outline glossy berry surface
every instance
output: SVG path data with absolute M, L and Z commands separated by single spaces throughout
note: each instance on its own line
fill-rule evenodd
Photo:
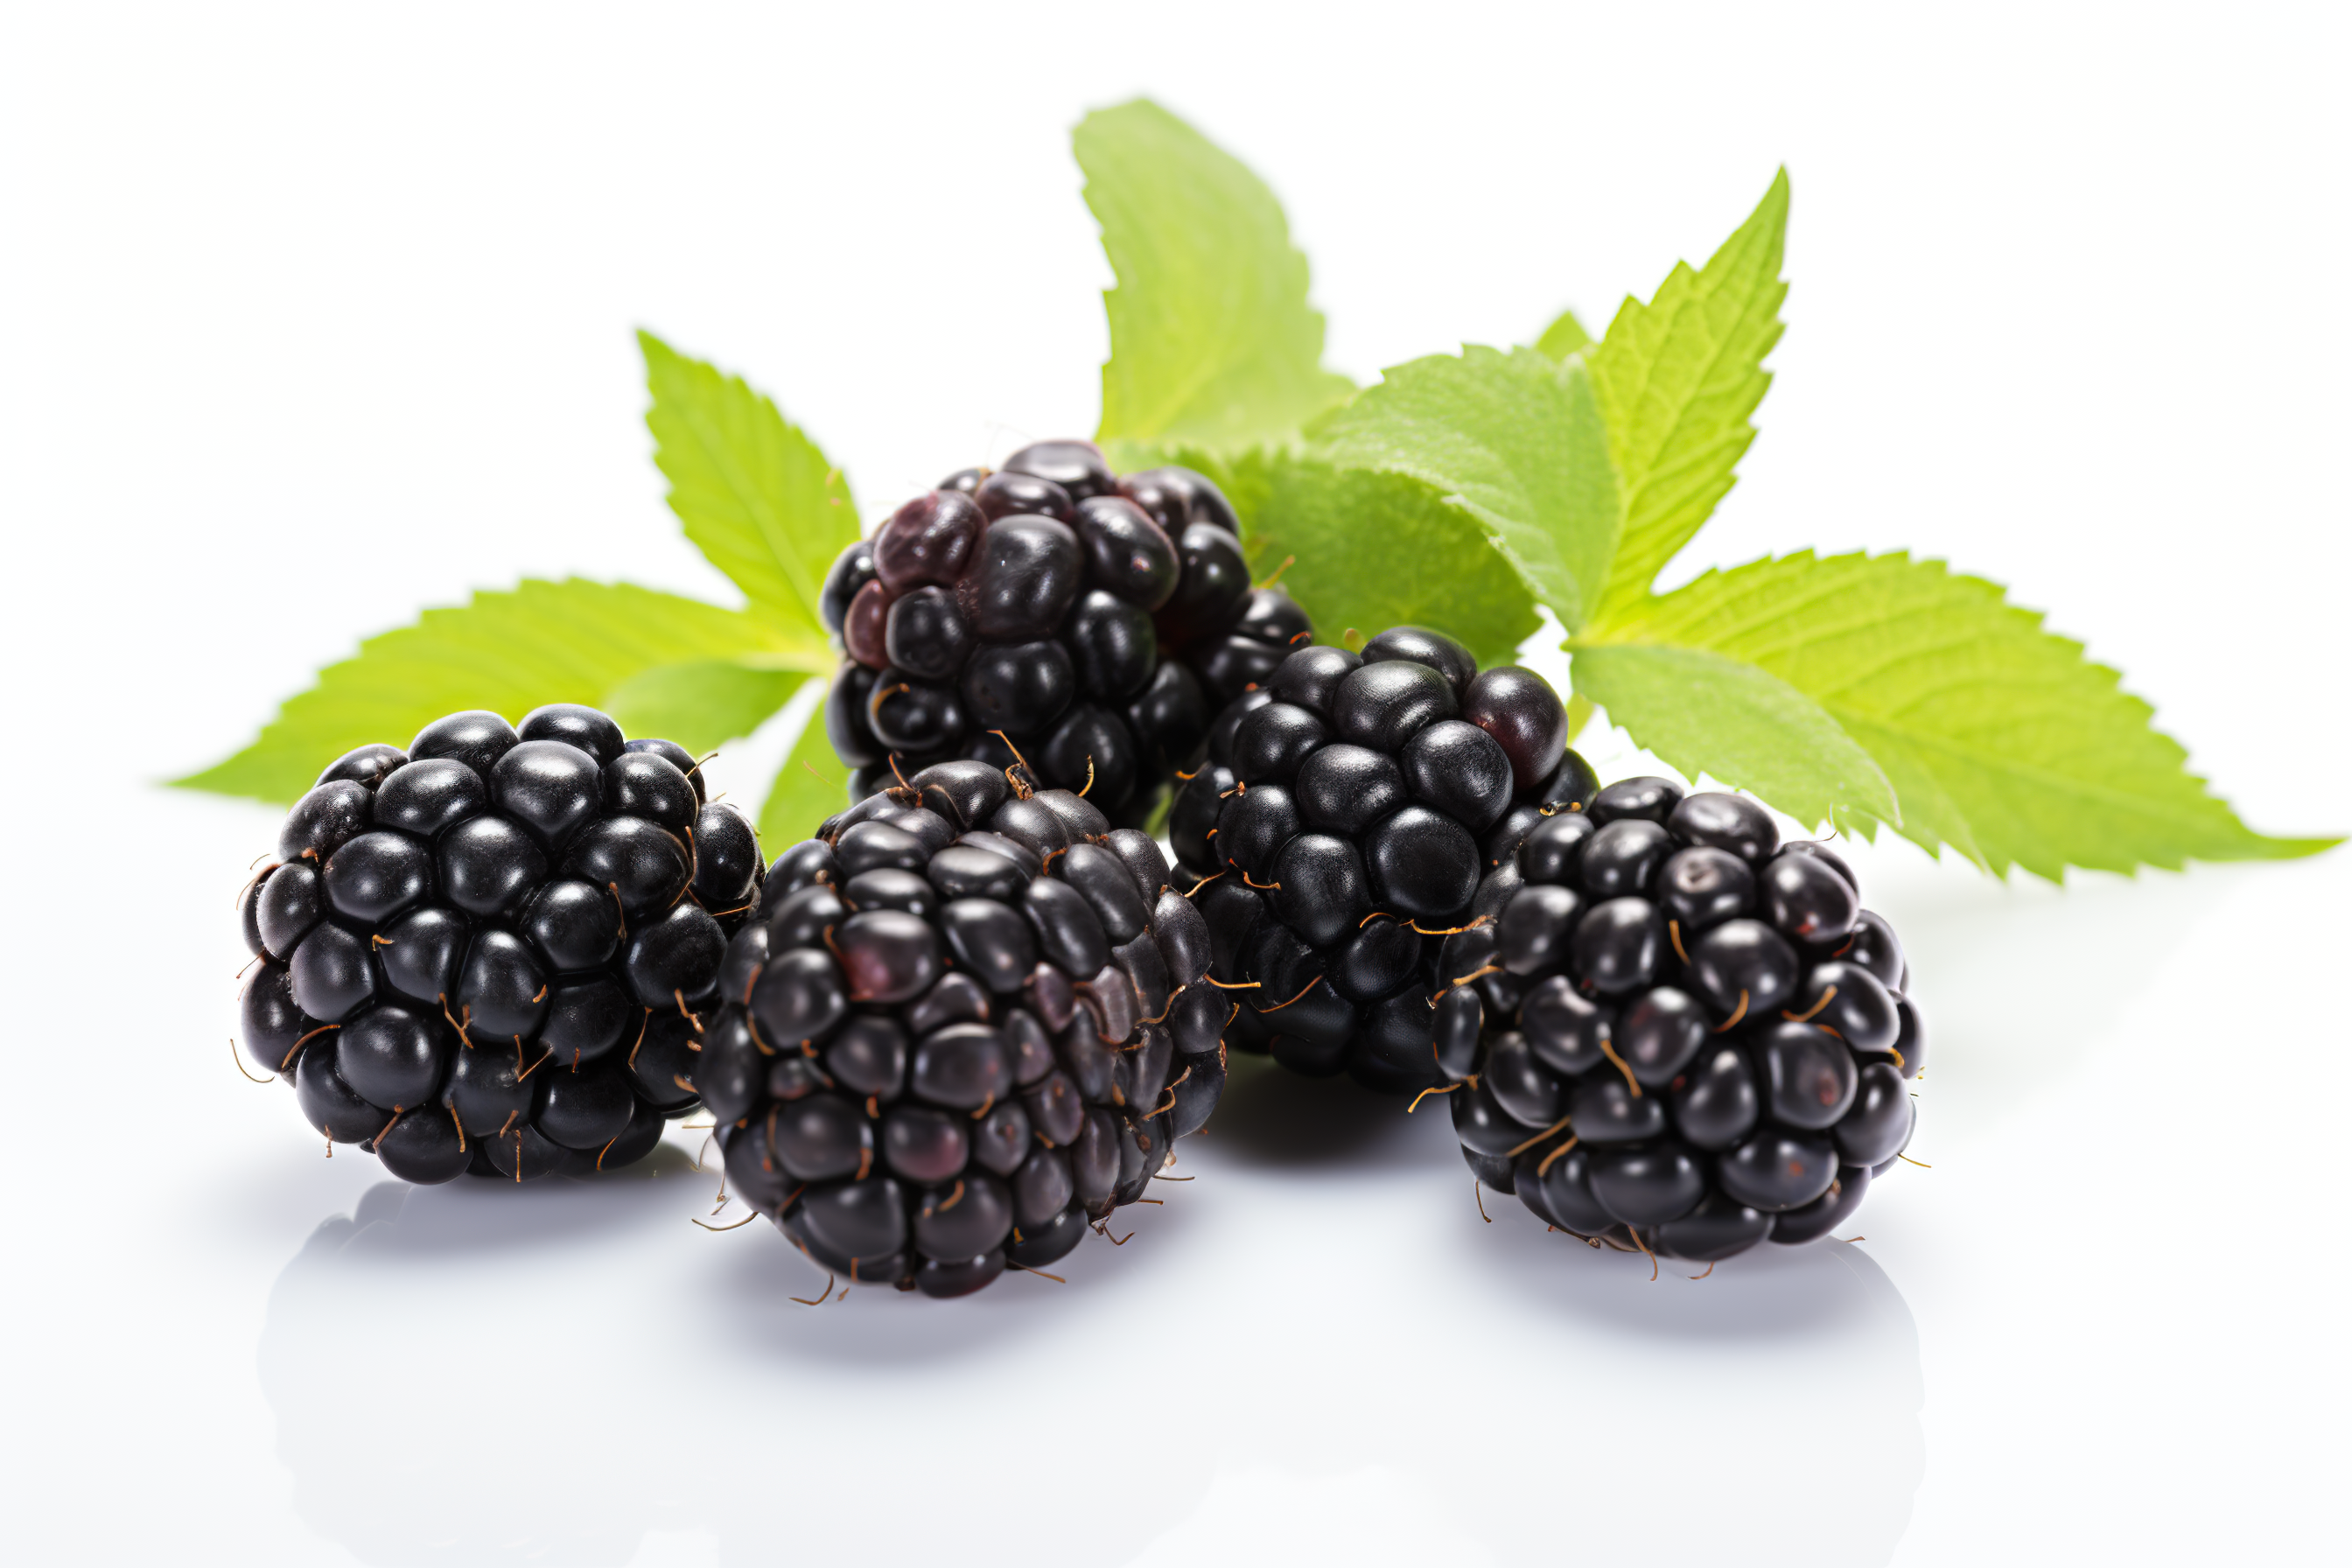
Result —
M 729 805 L 707 802 L 693 757 L 665 740 L 629 741 L 608 715 L 577 705 L 548 705 L 512 725 L 494 712 L 457 713 L 427 725 L 408 748 L 366 745 L 332 763 L 286 817 L 276 862 L 246 889 L 241 913 L 257 964 L 244 992 L 241 1042 L 253 1069 L 289 1083 L 306 1119 L 331 1142 L 360 1143 L 399 1178 L 430 1184 L 468 1173 L 513 1181 L 613 1169 L 650 1153 L 667 1120 L 698 1106 L 689 1074 L 711 1013 L 727 939 L 751 922 L 764 875 L 751 826 Z
M 1119 1205 L 1135 1202 L 1213 1109 L 1224 1084 L 1226 1000 L 1208 980 L 1213 939 L 1202 910 L 1183 897 L 1157 844 L 1068 790 L 1036 790 L 1025 772 L 963 759 L 936 764 L 841 813 L 770 867 L 759 912 L 728 944 L 716 1015 L 693 1080 L 717 1122 L 730 1185 L 819 1266 L 845 1279 L 949 1297 L 976 1291 L 1010 1268 L 1049 1268 Z
M 1559 822 L 1591 827 L 1576 812 L 1596 787 L 1591 770 L 1566 744 L 1565 707 L 1541 677 L 1512 666 L 1481 671 L 1462 644 L 1427 628 L 1400 626 L 1370 637 L 1360 655 L 1330 646 L 1302 646 L 1218 717 L 1197 768 L 1180 789 L 1168 820 L 1171 843 L 1210 927 L 1218 955 L 1215 974 L 1237 1006 L 1227 1037 L 1307 1075 L 1347 1074 L 1374 1089 L 1405 1093 L 1443 1083 L 1436 1037 L 1454 1026 L 1433 1005 L 1457 977 L 1487 963 L 1452 951 L 1453 933 L 1475 925 L 1492 952 L 1494 902 L 1517 885 L 1519 840 Z M 1558 889 L 1568 907 L 1526 913 L 1524 942 L 1566 951 L 1581 902 Z
M 857 801 L 941 760 L 977 759 L 998 770 L 1019 762 L 1041 786 L 1080 792 L 1119 826 L 1139 826 L 1157 811 L 1167 777 L 1198 747 L 1218 707 L 1263 684 L 1286 654 L 1311 638 L 1307 618 L 1279 590 L 1252 588 L 1231 504 L 1203 475 L 1174 467 L 1117 477 L 1090 443 L 1055 440 L 1022 448 L 997 471 L 964 470 L 900 509 L 875 534 L 845 548 L 825 580 L 820 610 L 848 657 L 826 701 L 827 737 L 853 770 L 849 796 Z
M 1710 1264 L 1761 1243 L 1811 1241 L 1843 1223 L 1910 1141 L 1926 1037 L 1899 941 L 1884 918 L 1860 907 L 1857 881 L 1841 858 L 1811 843 L 1780 845 L 1772 817 L 1751 801 L 1645 777 L 1616 782 L 1524 832 L 1510 860 L 1489 866 L 1473 917 L 1444 948 L 1435 1054 L 1465 1158 L 1481 1182 L 1517 1196 L 1549 1226 Z

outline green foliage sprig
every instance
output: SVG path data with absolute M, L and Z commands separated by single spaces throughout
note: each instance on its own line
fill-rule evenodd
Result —
M 1469 347 L 1394 366 L 1364 390 L 1321 366 L 1325 329 L 1278 201 L 1248 168 L 1159 106 L 1140 100 L 1088 115 L 1073 142 L 1114 274 L 1099 440 L 1119 468 L 1181 460 L 1217 477 L 1243 515 L 1245 544 L 1328 632 L 1417 621 L 1458 636 L 1486 661 L 1507 658 L 1551 614 L 1567 634 L 1578 721 L 1598 710 L 1676 769 L 1748 791 L 1798 819 L 1870 837 L 1887 826 L 1934 852 L 1947 845 L 1993 873 L 2294 857 L 2337 841 L 2257 835 L 2206 787 L 2118 677 L 1987 581 L 1899 552 L 1819 557 L 1808 550 L 1712 572 L 1663 595 L 1654 586 L 1735 484 L 1780 334 L 1790 187 L 1785 173 L 1703 268 L 1678 264 L 1646 301 L 1628 298 L 1598 341 L 1564 313 L 1528 348 Z M 253 745 L 181 784 L 277 802 L 295 798 L 331 757 L 367 740 L 402 740 L 437 714 L 467 706 L 519 713 L 547 700 L 604 705 L 634 733 L 662 733 L 698 751 L 749 733 L 836 662 L 815 611 L 824 571 L 859 528 L 847 483 L 808 437 L 747 384 L 642 333 L 656 458 L 687 537 L 742 591 L 740 610 L 624 584 L 528 582 L 373 638 L 289 701 Z M 759 825 L 772 850 L 838 806 L 845 770 L 812 721 L 772 783 Z

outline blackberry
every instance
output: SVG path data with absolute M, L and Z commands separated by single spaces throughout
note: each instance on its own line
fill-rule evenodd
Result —
M 1760 1243 L 1811 1241 L 1844 1221 L 1909 1142 L 1916 1115 L 1906 1082 L 1925 1067 L 1927 1038 L 1900 942 L 1884 918 L 1860 907 L 1857 879 L 1841 858 L 1817 843 L 1780 844 L 1769 815 L 1749 800 L 1648 777 L 1616 782 L 1527 833 L 1512 864 L 1489 872 L 1488 917 L 1447 940 L 1442 969 L 1457 978 L 1436 1001 L 1436 1051 L 1465 1158 L 1480 1182 L 1519 1199 L 1546 1224 L 1580 1237 L 1711 1263 Z
M 1400 626 L 1370 638 L 1360 655 L 1326 645 L 1301 647 L 1221 713 L 1168 818 L 1171 842 L 1213 936 L 1216 980 L 1235 989 L 1229 1040 L 1311 1076 L 1348 1074 L 1371 1089 L 1404 1093 L 1443 1083 L 1433 1051 L 1433 1000 L 1461 968 L 1445 966 L 1449 933 L 1489 919 L 1518 884 L 1514 854 L 1522 837 L 1558 813 L 1580 808 L 1597 786 L 1590 766 L 1567 746 L 1566 709 L 1543 678 L 1514 666 L 1480 670 L 1459 642 L 1423 628 Z
M 465 1173 L 516 1180 L 615 1168 L 650 1153 L 664 1125 L 698 1104 L 688 1080 L 729 937 L 751 921 L 765 875 L 751 825 L 731 806 L 706 800 L 696 759 L 667 740 L 627 740 L 613 719 L 590 708 L 558 703 L 532 710 L 517 727 L 488 710 L 455 713 L 427 725 L 406 748 L 366 745 L 332 763 L 287 816 L 274 861 L 245 889 L 239 911 L 257 963 L 243 993 L 242 1044 L 254 1067 L 289 1084 L 304 1116 L 332 1142 L 356 1143 L 408 1182 L 436 1183 Z
M 1195 749 L 1220 705 L 1265 680 L 1287 651 L 1312 637 L 1306 616 L 1279 589 L 1252 588 L 1231 504 L 1205 476 L 1174 466 L 1115 477 L 1091 443 L 1056 440 L 1023 447 L 999 470 L 964 469 L 899 509 L 874 535 L 845 549 L 825 579 L 820 612 L 847 654 L 827 699 L 824 723 L 836 753 L 854 769 L 848 795 L 856 802 L 938 761 L 975 758 L 996 769 L 1023 765 L 1039 785 L 1081 791 L 1116 823 L 1139 826 L 1151 816 L 1169 774 Z
M 1209 931 L 1199 911 L 1172 887 L 1159 847 L 1070 791 L 1035 789 L 1025 772 L 963 759 L 936 764 L 835 816 L 772 865 L 758 917 L 728 945 L 719 1008 L 698 1064 L 696 1086 L 717 1122 L 730 1185 L 818 1265 L 856 1281 L 952 1297 L 984 1288 L 1007 1268 L 1044 1268 L 1071 1250 L 1113 1207 L 1136 1201 L 1172 1154 L 1172 1142 L 1205 1122 L 1224 1083 L 1223 1002 L 1208 984 Z

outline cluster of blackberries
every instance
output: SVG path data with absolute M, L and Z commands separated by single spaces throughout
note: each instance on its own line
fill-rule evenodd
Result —
M 937 763 L 843 813 L 774 862 L 758 918 L 728 945 L 719 1012 L 699 1057 L 695 1081 L 718 1126 L 730 1185 L 822 1267 L 855 1280 L 953 1297 L 983 1288 L 1009 1267 L 1040 1268 L 1063 1257 L 1115 1206 L 1135 1201 L 1171 1156 L 1173 1141 L 1205 1122 L 1224 1083 L 1223 1004 L 1207 984 L 1210 938 L 1201 913 L 1172 886 L 1159 847 L 1067 790 L 1035 790 L 1025 773 L 968 760 Z
M 1515 666 L 1479 670 L 1461 643 L 1426 629 L 1403 626 L 1371 637 L 1360 656 L 1329 645 L 1300 647 L 1216 719 L 1202 760 L 1173 803 L 1169 835 L 1180 865 L 1201 883 L 1194 896 L 1212 933 L 1215 974 L 1241 1000 L 1227 1037 L 1308 1075 L 1349 1074 L 1370 1088 L 1402 1093 L 1441 1083 L 1433 1054 L 1433 999 L 1445 984 L 1441 954 L 1451 931 L 1491 918 L 1516 882 L 1481 874 L 1511 863 L 1520 839 L 1551 815 L 1580 807 L 1597 786 L 1590 767 L 1568 746 L 1565 708 L 1544 679 Z
M 616 1168 L 651 1152 L 666 1120 L 693 1109 L 692 1064 L 729 935 L 750 919 L 765 872 L 751 825 L 730 805 L 706 802 L 695 759 L 665 740 L 627 741 L 612 719 L 590 708 L 559 704 L 535 710 L 516 728 L 493 712 L 462 711 L 428 724 L 407 748 L 365 745 L 331 763 L 285 819 L 275 862 L 245 889 L 240 914 L 257 964 L 243 994 L 242 1043 L 253 1064 L 290 1082 L 303 1114 L 328 1139 L 373 1150 L 394 1175 L 425 1184 L 471 1173 L 513 1179 Z
M 1514 666 L 1484 671 L 1458 642 L 1422 627 L 1391 628 L 1358 653 L 1308 643 L 1286 600 L 1249 589 L 1221 496 L 1181 469 L 1130 476 L 1114 492 L 1098 454 L 1076 444 L 1030 447 L 1002 473 L 960 476 L 845 557 L 827 588 L 857 663 L 836 686 L 833 721 L 866 757 L 858 802 L 764 868 L 750 825 L 704 796 L 697 763 L 664 741 L 631 741 L 595 710 L 543 707 L 515 726 L 487 711 L 427 725 L 407 750 L 362 746 L 334 763 L 288 815 L 278 859 L 252 881 L 241 903 L 257 960 L 244 997 L 243 1046 L 256 1066 L 290 1081 L 305 1117 L 332 1142 L 356 1142 L 412 1182 L 587 1173 L 644 1158 L 668 1118 L 712 1110 L 730 1186 L 822 1267 L 856 1281 L 953 1297 L 984 1288 L 1007 1268 L 1045 1268 L 1132 1202 L 1213 1110 L 1226 1078 L 1226 1045 L 1384 1090 L 1444 1092 L 1477 1179 L 1593 1243 L 1712 1262 L 1764 1241 L 1801 1242 L 1827 1234 L 1911 1135 L 1926 1040 L 1899 942 L 1817 843 L 1781 843 L 1769 815 L 1740 797 L 1640 777 L 1601 787 L 1567 743 L 1566 709 L 1543 679 Z M 1155 844 L 1106 805 L 1144 805 L 1192 747 L 1169 830 L 1186 888 Z M 929 739 L 970 742 L 968 707 L 1033 754 L 1018 758 L 1001 739 L 908 768 L 922 708 Z M 897 766 L 877 773 L 867 752 L 879 731 Z
M 873 537 L 850 545 L 835 563 L 823 590 L 822 616 L 848 654 L 826 700 L 826 731 L 838 755 L 853 767 L 853 802 L 941 760 L 976 758 L 998 769 L 1024 763 L 1040 784 L 1082 792 L 1118 824 L 1148 821 L 1168 776 L 1196 747 L 1219 706 L 1265 679 L 1286 652 L 1311 637 L 1307 618 L 1279 589 L 1252 589 L 1232 507 L 1210 479 L 1177 466 L 1115 477 L 1092 444 L 1065 440 L 1025 447 L 997 470 L 964 469 L 898 510 Z
M 1454 1123 L 1476 1176 L 1564 1231 L 1709 1263 L 1765 1241 L 1811 1241 L 1844 1220 L 1909 1142 L 1916 1110 L 1905 1081 L 1924 1067 L 1926 1040 L 1899 942 L 1885 920 L 1860 907 L 1856 879 L 1841 858 L 1816 842 L 1780 844 L 1769 815 L 1749 801 L 1644 776 L 1601 789 L 1583 811 L 1554 814 L 1524 837 L 1515 864 L 1489 877 L 1509 888 L 1490 919 L 1447 939 L 1442 963 L 1450 984 L 1436 1004 L 1435 1062 L 1452 1081 Z

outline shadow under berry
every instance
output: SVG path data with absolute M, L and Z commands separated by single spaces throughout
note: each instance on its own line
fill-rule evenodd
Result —
M 1462 1169 L 1458 1149 L 1448 1133 L 1442 1107 L 1433 1101 L 1422 1106 L 1423 1115 L 1408 1120 L 1399 1097 L 1370 1091 L 1344 1078 L 1311 1079 L 1279 1068 L 1268 1058 L 1235 1052 L 1230 1056 L 1230 1073 L 1223 1099 L 1203 1133 L 1217 1157 L 1249 1166 L 1299 1169 L 1331 1174 L 1394 1173 L 1417 1181 L 1431 1179 L 1431 1169 Z
M 1903 1537 L 1926 1461 L 1918 1415 L 1925 1397 L 1917 1328 L 1900 1290 L 1862 1247 L 1824 1239 L 1791 1247 L 1768 1244 L 1727 1260 L 1695 1283 L 1699 1265 L 1661 1258 L 1654 1284 L 1648 1257 L 1594 1250 L 1567 1234 L 1550 1234 L 1512 1197 L 1486 1194 L 1492 1224 L 1453 1227 L 1447 1258 L 1478 1291 L 1499 1299 L 1483 1332 L 1465 1337 L 1453 1373 L 1461 1387 L 1489 1392 L 1507 1409 L 1555 1400 L 1577 1430 L 1606 1437 L 1607 1454 L 1664 1456 L 1697 1442 L 1709 1456 L 1703 1483 L 1683 1470 L 1612 1466 L 1607 1505 L 1579 1510 L 1578 1543 L 1589 1560 L 1700 1563 L 1799 1560 L 1823 1567 L 1885 1563 Z M 1503 1562 L 1539 1550 L 1559 1522 L 1550 1510 L 1524 1506 L 1482 1510 L 1477 1527 Z M 1538 1455 L 1490 1455 L 1504 1469 L 1528 1463 L 1535 1474 L 1485 1474 L 1484 1496 L 1523 1500 L 1538 1493 L 1551 1464 Z M 1809 1495 L 1826 1474 L 1835 1476 L 1835 1506 L 1791 1510 L 1787 1500 Z

